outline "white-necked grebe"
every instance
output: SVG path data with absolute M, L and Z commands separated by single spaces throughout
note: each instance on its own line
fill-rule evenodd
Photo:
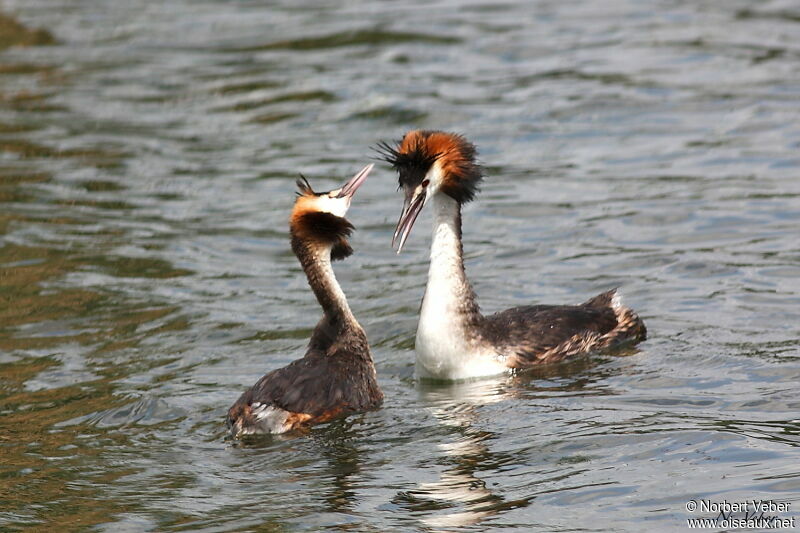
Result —
M 483 175 L 482 168 L 476 163 L 476 148 L 462 136 L 448 132 L 416 130 L 407 133 L 397 145 L 379 144 L 378 149 L 399 174 L 400 185 L 405 194 L 405 203 L 391 243 L 401 250 L 419 213 L 427 203 L 433 204 L 434 222 L 427 287 L 423 298 L 416 338 L 416 368 L 418 377 L 455 380 L 499 374 L 510 370 L 559 361 L 572 356 L 611 347 L 626 342 L 638 342 L 646 337 L 646 328 L 636 313 L 622 305 L 616 289 L 605 292 L 579 305 L 536 305 L 517 307 L 488 316 L 481 314 L 475 295 L 465 274 L 462 253 L 461 206 L 473 199 Z

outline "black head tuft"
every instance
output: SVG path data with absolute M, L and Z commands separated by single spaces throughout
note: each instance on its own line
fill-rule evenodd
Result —
M 372 149 L 379 155 L 379 159 L 389 163 L 392 167 L 396 168 L 400 158 L 400 152 L 386 141 L 381 141 Z M 401 140 L 396 143 L 401 143 Z
M 397 142 L 398 148 L 394 148 L 385 142 L 378 143 L 377 150 L 385 161 L 391 165 L 398 173 L 400 187 L 413 189 L 420 184 L 431 167 L 442 154 L 431 151 L 423 136 L 419 136 L 412 139 L 407 136 Z M 422 135 L 431 133 L 423 130 Z
M 461 203 L 465 203 L 473 199 L 483 175 L 482 168 L 476 162 L 477 151 L 474 145 L 458 134 L 432 130 L 415 130 L 409 132 L 393 146 L 385 142 L 379 143 L 375 149 L 398 173 L 400 187 L 407 190 L 416 188 L 422 181 L 434 163 L 439 161 L 445 173 L 445 179 L 441 186 L 441 190 Z
M 298 188 L 297 196 L 312 196 L 317 195 L 304 175 L 300 173 L 300 177 L 295 181 Z

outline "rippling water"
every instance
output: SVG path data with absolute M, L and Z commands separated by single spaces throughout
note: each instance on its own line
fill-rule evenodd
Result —
M 685 527 L 687 500 L 784 500 L 800 511 L 800 179 L 800 11 L 794 1 L 466 2 L 293 2 L 5 0 L 0 21 L 0 529 L 97 527 L 101 531 L 388 530 L 667 531 Z M 376 141 L 396 139 L 411 127 L 457 130 L 477 143 L 488 174 L 480 199 L 465 212 L 466 266 L 486 312 L 533 302 L 577 302 L 615 285 L 647 321 L 651 338 L 630 355 L 588 358 L 523 376 L 444 386 L 417 384 L 413 378 L 413 336 L 427 268 L 428 218 L 423 217 L 401 257 L 388 246 L 401 201 L 391 170 L 380 164 L 351 209 L 356 254 L 336 271 L 370 339 L 386 398 L 384 409 L 312 429 L 307 435 L 235 446 L 223 438 L 225 409 L 263 373 L 299 357 L 319 311 L 288 246 L 286 221 L 299 171 L 323 187 L 338 183 L 370 161 Z

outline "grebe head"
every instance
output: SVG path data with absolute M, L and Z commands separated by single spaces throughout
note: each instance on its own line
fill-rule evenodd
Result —
M 293 237 L 322 248 L 331 248 L 331 258 L 335 260 L 345 258 L 353 252 L 347 240 L 354 227 L 345 217 L 354 194 L 366 179 L 374 165 L 369 164 L 339 188 L 324 192 L 315 192 L 305 177 L 297 180 L 298 194 L 290 219 L 290 229 Z
M 414 130 L 407 133 L 396 147 L 381 142 L 377 147 L 384 160 L 391 164 L 399 174 L 399 182 L 405 196 L 403 209 L 392 240 L 392 246 L 399 240 L 398 253 L 400 252 L 419 214 L 429 198 L 438 192 L 446 194 L 461 204 L 471 201 L 483 176 L 481 167 L 475 162 L 476 152 L 475 146 L 460 135 L 448 132 L 425 130 Z

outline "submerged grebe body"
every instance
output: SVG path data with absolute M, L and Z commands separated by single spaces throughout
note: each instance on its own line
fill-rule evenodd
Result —
M 314 192 L 307 181 L 297 181 L 300 191 L 290 218 L 290 228 L 292 248 L 306 274 L 309 284 L 325 314 L 314 329 L 304 357 L 267 374 L 241 396 L 228 412 L 227 422 L 233 436 L 261 433 L 282 433 L 304 426 L 324 422 L 353 413 L 378 408 L 382 403 L 383 395 L 377 383 L 376 373 L 365 333 L 353 315 L 331 268 L 331 260 L 343 259 L 353 253 L 347 239 L 354 227 L 344 218 L 353 195 L 372 169 L 370 164 L 338 190 L 321 193 Z
M 576 355 L 643 340 L 646 336 L 645 325 L 632 310 L 622 305 L 616 290 L 605 292 L 580 305 L 540 305 L 517 307 L 488 316 L 482 315 L 464 270 L 461 228 L 461 206 L 473 199 L 483 175 L 481 167 L 475 162 L 476 148 L 460 135 L 438 131 L 411 131 L 395 146 L 381 144 L 379 150 L 399 174 L 399 180 L 405 194 L 405 204 L 392 241 L 401 250 L 419 213 L 426 204 L 432 204 L 434 220 L 428 280 L 422 303 L 416 338 L 416 368 L 418 377 L 453 380 L 480 377 L 562 360 Z

